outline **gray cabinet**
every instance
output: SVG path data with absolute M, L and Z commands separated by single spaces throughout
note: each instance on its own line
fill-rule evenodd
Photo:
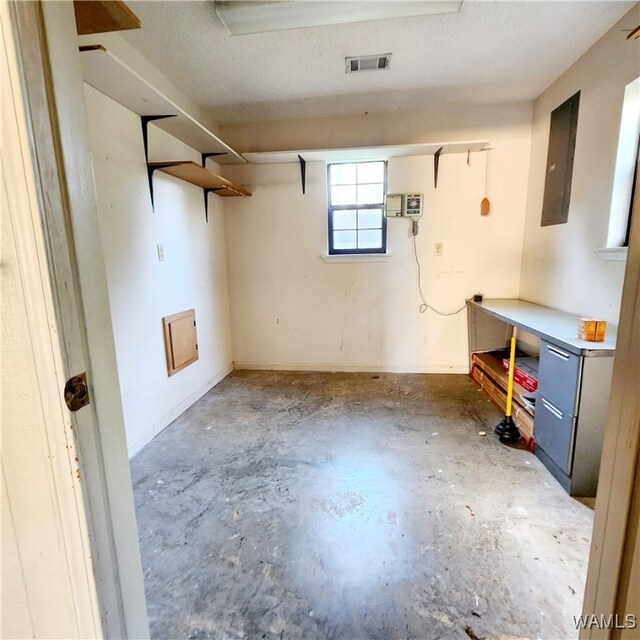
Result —
M 517 326 L 541 338 L 540 353 L 538 397 L 534 422 L 535 454 L 564 488 L 572 495 L 592 497 L 596 493 L 604 430 L 606 420 L 615 349 L 616 327 L 608 327 L 606 343 L 585 342 L 577 339 L 577 317 L 569 314 L 516 299 L 504 299 L 470 304 L 468 317 L 470 352 L 506 347 L 512 326 Z
M 535 453 L 570 495 L 592 497 L 596 495 L 597 484 L 614 358 L 603 356 L 597 357 L 567 353 L 567 360 L 560 359 L 556 353 L 565 351 L 544 339 L 541 343 L 538 396 L 534 423 Z

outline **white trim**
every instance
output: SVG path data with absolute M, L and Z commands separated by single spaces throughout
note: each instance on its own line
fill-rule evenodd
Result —
M 628 247 L 602 247 L 595 250 L 595 251 L 603 261 L 620 262 L 626 262 L 628 253 Z
M 225 368 L 220 371 L 203 385 L 202 385 L 177 405 L 152 424 L 128 444 L 128 453 L 131 460 L 140 450 L 192 405 L 225 378 L 234 370 L 234 363 L 229 363 Z
M 382 373 L 409 373 L 432 374 L 469 374 L 469 368 L 467 364 L 461 365 L 437 365 L 421 366 L 413 365 L 391 366 L 367 365 L 343 365 L 327 363 L 286 363 L 282 364 L 264 363 L 251 363 L 235 362 L 233 367 L 237 370 L 258 370 L 320 372 L 359 372 Z
M 321 254 L 320 257 L 325 263 L 357 263 L 386 262 L 394 255 L 389 253 L 381 254 L 336 254 L 332 255 L 326 254 Z

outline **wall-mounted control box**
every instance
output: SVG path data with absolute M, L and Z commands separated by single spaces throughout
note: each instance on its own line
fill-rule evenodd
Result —
M 403 215 L 404 203 L 404 194 L 387 194 L 386 198 L 385 207 L 385 217 L 399 217 Z
M 423 194 L 387 194 L 385 206 L 385 216 L 389 218 L 392 217 L 408 217 L 414 220 L 417 220 L 422 217 L 422 212 Z
M 405 194 L 404 198 L 405 204 L 404 211 L 404 215 L 411 218 L 415 220 L 419 219 L 422 215 L 422 210 L 423 194 Z

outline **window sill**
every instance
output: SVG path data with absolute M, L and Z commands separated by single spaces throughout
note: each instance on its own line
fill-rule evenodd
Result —
M 627 258 L 628 251 L 628 247 L 603 247 L 595 250 L 598 254 L 602 260 L 606 261 L 619 262 L 626 262 Z
M 334 255 L 324 254 L 320 255 L 320 258 L 326 263 L 361 263 L 384 262 L 388 261 L 393 255 L 388 253 L 383 254 L 379 253 L 374 254 L 332 254 Z

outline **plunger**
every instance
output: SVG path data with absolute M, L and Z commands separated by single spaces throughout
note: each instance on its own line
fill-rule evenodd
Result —
M 499 435 L 500 441 L 505 444 L 516 442 L 520 437 L 519 431 L 512 418 L 512 406 L 516 347 L 517 328 L 513 326 L 510 348 L 510 355 L 508 375 L 507 395 L 505 416 L 502 420 L 495 428 L 495 433 Z

